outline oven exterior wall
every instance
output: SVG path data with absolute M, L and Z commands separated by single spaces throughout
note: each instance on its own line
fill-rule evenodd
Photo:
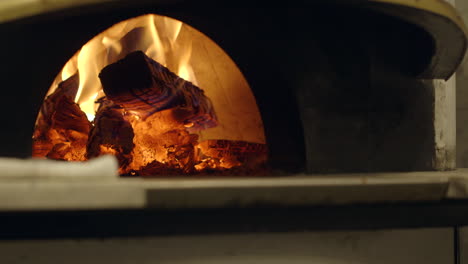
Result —
M 435 133 L 434 137 L 435 143 L 435 148 L 434 167 L 438 170 L 454 170 L 457 166 L 457 119 L 456 96 L 457 78 L 455 73 L 447 80 L 434 80 L 434 94 L 435 98 L 434 103 L 434 127 Z M 458 6 L 460 0 L 444 0 L 454 6 Z
M 457 87 L 456 94 L 456 113 L 457 127 L 456 131 L 457 143 L 457 167 L 464 168 L 468 168 L 468 56 L 465 55 L 465 57 L 460 67 L 457 72 L 456 83 Z M 456 6 L 462 18 L 464 19 L 465 23 L 468 23 L 468 1 L 462 0 L 456 0 Z
M 32 240 L 0 241 L 1 259 L 3 263 L 27 264 L 66 263 L 72 264 L 79 263 L 169 263 L 192 264 L 233 263 L 278 264 L 283 263 L 300 264 L 304 263 L 323 264 L 447 264 L 454 263 L 453 244 L 453 230 L 449 228 L 428 228 L 422 229 L 359 231 L 327 231 L 279 233 L 269 232 L 256 233 L 150 237 L 142 238 L 86 239 Z
M 361 29 L 347 33 L 346 26 L 328 29 L 344 39 L 353 39 L 344 46 L 323 32 L 325 40 L 306 39 L 300 43 L 308 48 L 308 53 L 303 55 L 304 61 L 299 65 L 309 65 L 303 68 L 293 69 L 298 75 L 291 87 L 295 88 L 304 131 L 307 171 L 311 173 L 322 172 L 395 171 L 439 170 L 451 170 L 455 168 L 455 84 L 453 80 L 425 80 L 412 77 L 398 64 L 392 56 L 399 57 L 408 52 L 405 40 L 411 35 L 387 34 L 385 29 L 376 29 L 358 24 L 354 27 Z M 399 29 L 402 25 L 395 23 L 391 29 Z M 428 40 L 420 45 L 431 46 Z M 382 22 L 384 26 L 391 22 Z M 388 35 L 388 39 L 380 40 Z
M 433 166 L 437 170 L 452 170 L 456 168 L 456 125 L 456 75 L 454 74 L 451 78 L 446 81 L 444 80 L 433 80 L 434 98 L 434 127 L 435 153 Z

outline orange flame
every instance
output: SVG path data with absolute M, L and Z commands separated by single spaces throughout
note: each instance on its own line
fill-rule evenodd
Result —
M 246 168 L 254 167 L 266 161 L 266 147 L 262 121 L 252 92 L 246 80 L 235 64 L 224 51 L 205 35 L 180 21 L 167 17 L 150 14 L 127 20 L 113 26 L 96 36 L 83 46 L 65 65 L 52 84 L 45 105 L 37 119 L 33 146 L 36 156 L 70 160 L 82 160 L 99 154 L 112 154 L 118 156 L 121 165 L 120 172 L 125 173 L 138 171 L 143 174 L 170 173 L 173 168 L 189 173 L 196 171 L 233 169 L 242 165 Z M 176 118 L 181 109 L 173 108 L 157 112 L 145 117 L 124 108 L 106 108 L 106 100 L 99 100 L 105 96 L 99 77 L 101 70 L 108 65 L 117 62 L 133 51 L 141 51 L 179 76 L 202 89 L 204 94 L 216 112 L 217 126 L 191 133 L 189 128 L 195 123 L 183 123 Z M 102 131 L 108 131 L 109 127 L 117 129 L 118 133 L 130 137 L 114 138 L 109 134 L 98 134 Z M 59 123 L 50 124 L 40 118 L 42 113 Z M 74 124 L 77 117 L 84 123 L 69 130 L 69 124 Z M 104 102 L 99 111 L 98 118 L 94 124 L 85 120 L 93 121 L 101 102 Z M 67 108 L 52 109 L 54 106 Z M 74 98 L 71 91 L 76 91 Z M 54 113 L 65 112 L 60 115 Z M 126 122 L 119 122 L 120 118 Z
M 197 83 L 194 72 L 190 63 L 192 48 L 192 43 L 178 40 L 183 24 L 183 22 L 166 17 L 154 15 L 146 15 L 118 23 L 95 37 L 83 46 L 66 64 L 49 89 L 48 95 L 53 93 L 58 84 L 78 72 L 79 76 L 79 88 L 74 101 L 79 104 L 81 109 L 86 113 L 90 121 L 92 121 L 98 106 L 95 102 L 98 97 L 103 95 L 102 87 L 98 78 L 99 71 L 107 65 L 115 62 L 126 54 L 133 51 L 140 50 L 144 51 L 150 57 L 173 71 L 186 80 L 190 81 L 196 85 Z M 131 36 L 128 38 L 139 37 L 138 41 L 126 40 L 122 38 L 134 32 L 138 36 Z M 128 42 L 132 42 L 130 46 Z M 136 29 L 140 31 L 134 31 Z
M 121 22 L 100 33 L 83 46 L 65 65 L 52 84 L 47 95 L 52 94 L 61 82 L 78 72 L 79 76 L 79 88 L 74 100 L 86 114 L 89 120 L 93 120 L 99 105 L 96 100 L 105 96 L 98 76 L 102 68 L 121 59 L 131 52 L 141 50 L 148 56 L 166 67 L 184 79 L 202 88 L 213 103 L 214 108 L 222 111 L 217 111 L 219 126 L 199 132 L 200 140 L 218 139 L 237 140 L 258 143 L 265 143 L 265 139 L 262 122 L 255 99 L 245 78 L 231 59 L 216 43 L 195 29 L 180 21 L 160 15 L 148 14 Z

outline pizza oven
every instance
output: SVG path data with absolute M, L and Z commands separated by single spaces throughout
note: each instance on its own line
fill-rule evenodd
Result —
M 3 164 L 4 176 L 0 184 L 0 208 L 7 211 L 78 210 L 74 215 L 61 215 L 76 225 L 81 216 L 100 214 L 95 210 L 130 209 L 124 215 L 143 214 L 142 209 L 190 209 L 167 214 L 165 225 L 178 230 L 177 224 L 190 215 L 203 231 L 210 229 L 208 217 L 220 217 L 218 224 L 225 227 L 238 220 L 243 223 L 239 228 L 250 228 L 250 221 L 255 221 L 261 229 L 268 217 L 254 208 L 265 207 L 286 222 L 285 206 L 301 206 L 295 214 L 308 219 L 316 217 L 305 206 L 317 205 L 444 200 L 448 197 L 466 199 L 466 175 L 455 169 L 455 88 L 451 77 L 461 62 L 466 48 L 466 29 L 452 6 L 443 1 L 336 1 L 270 3 L 266 6 L 241 0 L 222 6 L 212 1 L 93 1 L 78 2 L 39 2 L 25 6 L 18 2 L 1 11 L 0 31 L 4 37 L 0 45 L 2 97 L 0 105 L 0 155 L 7 158 L 59 160 L 72 161 L 86 161 L 108 154 L 117 158 L 120 177 L 106 177 L 98 169 L 77 177 L 67 177 L 76 167 L 49 168 L 55 175 L 9 177 Z M 42 232 L 21 223 L 32 216 L 1 213 L 17 228 L 2 230 L 9 234 Z M 50 214 L 34 215 L 50 231 L 55 228 Z M 194 217 L 194 208 L 218 208 L 200 218 Z M 249 208 L 242 219 L 234 217 L 238 212 L 227 208 Z M 115 212 L 106 218 L 96 217 L 102 225 L 122 212 Z M 332 219 L 342 219 L 335 214 L 321 210 Z M 372 215 L 378 207 L 355 216 Z M 161 212 L 150 211 L 149 215 L 161 218 Z M 278 222 L 269 222 L 271 227 L 280 227 Z M 96 227 L 82 227 L 92 232 Z
M 454 143 L 446 142 L 441 153 L 437 137 L 449 138 L 450 128 L 437 129 L 437 96 L 448 89 L 438 88 L 446 84 L 432 80 L 449 78 L 458 66 L 466 48 L 464 28 L 460 21 L 408 4 L 380 3 L 372 1 L 344 2 L 258 6 L 241 2 L 229 7 L 220 7 L 209 1 L 192 2 L 178 1 L 160 2 L 90 1 L 90 3 L 65 6 L 48 5 L 44 11 L 14 9 L 19 15 L 10 14 L 3 19 L 0 29 L 9 40 L 2 43 L 3 58 L 1 82 L 4 86 L 0 121 L 3 125 L 0 154 L 9 157 L 29 157 L 34 153 L 32 136 L 37 128 L 45 101 L 60 85 L 69 90 L 75 87 L 74 100 L 86 115 L 97 115 L 98 88 L 85 88 L 100 85 L 98 77 L 104 67 L 123 59 L 129 53 L 140 50 L 189 83 L 199 84 L 213 104 L 219 123 L 218 128 L 210 128 L 209 120 L 202 124 L 209 129 L 199 132 L 198 146 L 209 145 L 219 152 L 223 148 L 239 160 L 251 160 L 265 154 L 263 170 L 256 170 L 259 175 L 385 171 L 416 171 L 454 168 Z M 146 70 L 135 64 L 126 71 L 135 76 L 127 78 L 117 67 L 104 77 L 113 90 Z M 49 148 L 43 156 L 67 159 Z M 234 153 L 254 149 L 249 158 L 240 158 Z M 107 152 L 102 150 L 105 144 L 101 142 L 100 149 L 94 156 L 117 151 L 115 147 Z M 159 35 L 140 40 L 152 31 L 159 30 Z M 185 128 L 193 125 L 193 118 L 183 120 Z M 123 110 L 128 113 L 137 108 L 130 106 Z M 70 111 L 56 108 L 54 114 Z M 448 6 L 440 1 L 435 1 L 446 10 Z M 91 123 L 82 126 L 87 134 Z M 209 151 L 201 149 L 206 159 Z M 94 45 L 100 46 L 85 54 Z M 144 107 L 148 116 L 154 106 L 149 110 Z M 238 170 L 230 175 L 245 173 Z

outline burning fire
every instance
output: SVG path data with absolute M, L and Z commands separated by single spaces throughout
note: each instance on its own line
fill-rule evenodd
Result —
M 181 21 L 162 16 L 152 15 L 146 15 L 140 17 L 128 20 L 115 25 L 95 37 L 81 48 L 65 65 L 50 87 L 48 94 L 52 94 L 55 90 L 60 82 L 66 80 L 78 72 L 80 81 L 78 90 L 74 99 L 80 106 L 80 107 L 92 121 L 98 106 L 95 102 L 98 96 L 103 96 L 102 87 L 98 79 L 98 75 L 102 68 L 120 59 L 131 51 L 140 50 L 144 51 L 147 55 L 163 65 L 172 69 L 181 77 L 197 85 L 196 77 L 190 64 L 192 45 L 190 40 L 177 41 L 183 25 Z
M 84 160 L 104 154 L 116 155 L 120 163 L 120 173 L 132 175 L 189 174 L 205 172 L 220 172 L 247 173 L 258 170 L 265 164 L 267 155 L 262 121 L 253 95 L 247 82 L 235 64 L 224 51 L 205 35 L 180 21 L 167 17 L 150 14 L 127 20 L 113 26 L 90 40 L 68 61 L 52 83 L 38 117 L 34 134 L 33 156 L 74 161 Z

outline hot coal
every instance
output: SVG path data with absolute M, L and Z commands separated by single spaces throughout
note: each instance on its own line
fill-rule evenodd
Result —
M 265 144 L 245 142 L 246 141 L 218 140 L 206 140 L 198 144 L 197 148 L 200 150 L 198 157 L 198 164 L 195 166 L 198 171 L 209 170 L 227 170 L 238 167 L 242 167 L 244 169 L 243 174 L 250 174 L 256 170 L 261 165 L 265 165 L 267 160 L 267 149 Z

